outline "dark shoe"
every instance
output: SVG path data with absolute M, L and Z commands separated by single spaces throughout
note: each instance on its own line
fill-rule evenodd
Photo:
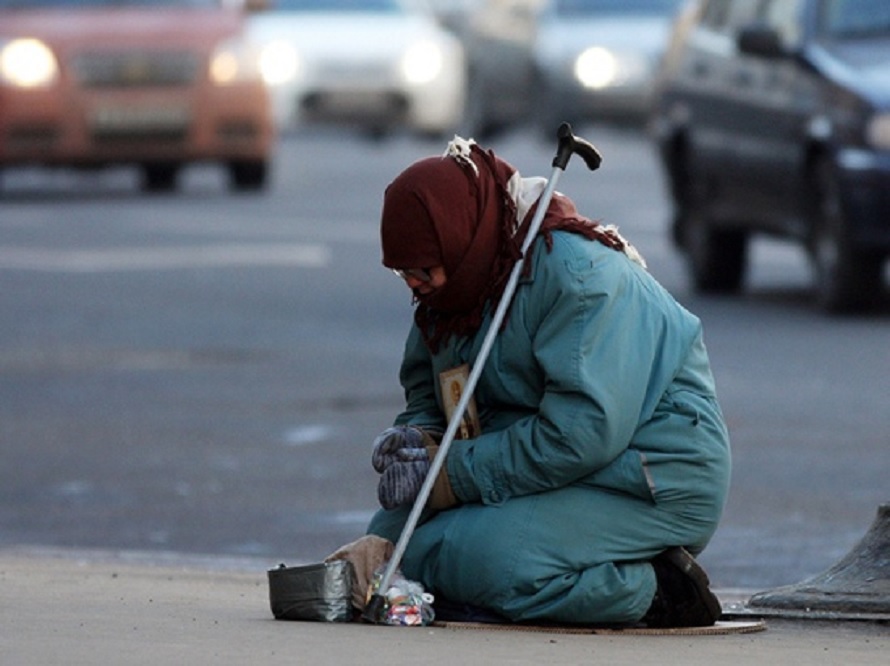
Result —
M 642 621 L 649 627 L 687 627 L 712 626 L 719 618 L 722 611 L 720 602 L 709 588 L 709 580 L 707 574 L 687 550 L 680 547 L 674 547 L 663 552 L 654 558 L 651 563 L 655 571 L 657 587 L 653 602 Z

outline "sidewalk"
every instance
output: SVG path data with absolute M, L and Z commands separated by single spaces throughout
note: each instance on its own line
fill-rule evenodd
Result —
M 270 613 L 265 568 L 235 570 L 206 566 L 195 560 L 160 559 L 160 563 L 72 554 L 60 555 L 0 550 L 0 661 L 4 666 L 39 665 L 234 664 L 450 664 L 610 664 L 656 665 L 781 664 L 873 665 L 886 663 L 890 652 L 890 628 L 887 623 L 767 619 L 767 629 L 758 633 L 703 636 L 589 635 L 423 627 L 415 628 L 275 621 Z M 739 595 L 717 591 L 725 605 Z

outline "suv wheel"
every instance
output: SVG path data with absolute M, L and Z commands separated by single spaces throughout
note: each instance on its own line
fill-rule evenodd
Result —
M 880 292 L 882 273 L 881 257 L 858 250 L 850 237 L 848 221 L 844 213 L 840 190 L 831 161 L 824 156 L 817 163 L 813 170 L 811 179 L 812 195 L 809 200 L 814 202 L 812 235 L 810 252 L 815 271 L 816 285 L 815 290 L 816 302 L 824 311 L 832 313 L 852 312 L 866 308 L 873 303 Z
M 676 221 L 677 233 L 683 233 L 682 241 L 694 286 L 698 291 L 716 293 L 733 293 L 740 290 L 747 266 L 748 244 L 747 234 L 744 230 L 719 228 L 712 223 L 698 196 L 691 195 L 682 221 Z

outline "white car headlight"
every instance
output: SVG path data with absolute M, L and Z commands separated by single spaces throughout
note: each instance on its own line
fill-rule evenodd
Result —
M 575 61 L 574 72 L 576 78 L 585 88 L 599 89 L 607 87 L 615 82 L 619 72 L 618 60 L 612 52 L 602 47 L 591 47 L 582 52 Z
M 890 112 L 885 112 L 874 115 L 870 120 L 866 129 L 866 139 L 871 147 L 881 150 L 890 150 Z
M 418 85 L 428 83 L 436 79 L 443 70 L 445 63 L 445 57 L 440 46 L 436 43 L 431 41 L 421 41 L 413 44 L 403 54 L 401 62 L 401 70 L 405 80 L 412 84 Z
M 209 75 L 212 82 L 218 85 L 226 85 L 259 79 L 259 57 L 256 49 L 241 39 L 234 39 L 222 43 L 214 50 L 209 63 Z
M 275 41 L 264 46 L 260 52 L 259 59 L 259 67 L 260 73 L 265 83 L 272 86 L 287 83 L 294 80 L 299 76 L 301 67 L 300 58 L 298 53 L 294 46 L 284 41 Z
M 30 38 L 24 38 L 10 41 L 4 44 L 0 43 L 0 81 L 14 86 L 28 88 L 44 87 L 53 84 L 58 76 L 59 70 L 56 58 L 52 51 L 46 44 L 39 40 Z

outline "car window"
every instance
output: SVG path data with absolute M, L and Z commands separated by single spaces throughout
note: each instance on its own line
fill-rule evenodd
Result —
M 834 37 L 851 37 L 890 34 L 890 2 L 871 0 L 823 0 L 820 16 L 820 26 L 822 32 Z

